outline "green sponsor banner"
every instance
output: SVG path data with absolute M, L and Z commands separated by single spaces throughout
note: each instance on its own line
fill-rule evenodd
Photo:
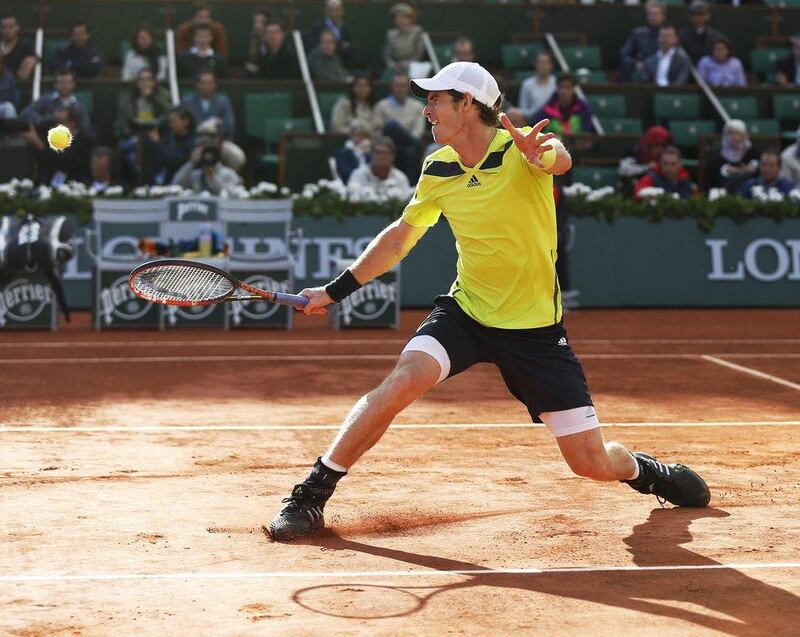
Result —
M 582 307 L 699 307 L 800 306 L 800 221 L 758 218 L 739 223 L 720 219 L 710 233 L 701 231 L 694 220 L 666 220 L 657 224 L 633 218 L 621 218 L 612 223 L 585 218 L 573 219 L 575 238 L 569 252 L 572 287 L 579 292 L 577 300 Z M 231 252 L 241 259 L 276 259 L 291 254 L 294 261 L 294 291 L 328 282 L 341 272 L 340 260 L 355 260 L 376 234 L 392 221 L 384 217 L 358 217 L 345 220 L 296 216 L 292 225 L 297 232 L 288 246 L 279 231 L 248 224 L 228 224 Z M 434 296 L 447 291 L 455 276 L 456 253 L 454 239 L 444 217 L 422 239 L 402 263 L 404 284 L 400 291 L 400 304 L 405 307 L 430 307 Z M 92 302 L 91 260 L 86 250 L 84 233 L 76 231 L 77 257 L 67 264 L 64 280 L 67 298 L 74 309 L 88 308 Z M 102 253 L 109 259 L 132 258 L 139 238 L 157 232 L 155 223 L 152 230 L 118 224 L 103 237 Z
M 57 328 L 57 308 L 50 285 L 46 277 L 39 272 L 10 271 L 0 276 L 0 329 L 44 329 L 51 330 Z
M 399 266 L 369 282 L 334 306 L 331 316 L 331 324 L 336 329 L 372 327 L 391 327 L 397 329 L 399 325 L 400 311 L 400 270 Z M 350 264 L 350 260 L 341 265 L 343 270 Z
M 212 327 L 222 329 L 227 328 L 227 320 L 225 303 L 204 306 L 200 305 L 183 307 L 179 306 L 161 306 L 163 324 L 164 328 L 199 327 Z
M 95 272 L 95 288 L 97 292 L 93 311 L 95 329 L 105 329 L 139 327 L 160 327 L 161 306 L 144 300 L 136 296 L 130 289 L 128 282 L 128 273 L 126 269 L 121 269 L 117 271 L 104 271 L 100 273 Z
M 249 301 L 247 302 L 232 302 L 227 304 L 228 319 L 230 328 L 264 327 L 291 328 L 294 309 L 288 306 L 275 304 L 264 301 Z M 240 269 L 234 266 L 231 273 L 244 282 L 269 291 L 293 293 L 289 286 L 290 274 L 289 270 L 277 270 L 266 273 L 252 269 Z
M 579 291 L 579 304 L 585 307 L 647 307 L 800 306 L 800 220 L 775 221 L 761 218 L 739 224 L 728 220 L 719 220 L 711 232 L 701 232 L 694 220 L 666 220 L 658 224 L 632 218 L 622 218 L 612 224 L 589 219 L 576 219 L 575 241 L 569 253 L 573 288 Z

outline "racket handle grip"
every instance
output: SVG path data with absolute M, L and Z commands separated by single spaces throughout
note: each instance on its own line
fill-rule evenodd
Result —
M 291 294 L 279 292 L 276 292 L 274 296 L 274 302 L 282 304 L 304 307 L 309 301 L 308 297 L 300 295 Z

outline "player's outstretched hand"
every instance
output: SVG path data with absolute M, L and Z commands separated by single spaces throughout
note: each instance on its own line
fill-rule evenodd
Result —
M 310 299 L 306 307 L 300 308 L 306 315 L 319 314 L 327 314 L 328 310 L 324 307 L 334 302 L 323 287 L 316 287 L 303 289 L 299 294 Z
M 515 127 L 505 113 L 501 113 L 500 120 L 503 125 L 510 133 L 515 144 L 525 156 L 528 162 L 540 169 L 546 169 L 541 161 L 541 157 L 544 153 L 553 148 L 553 145 L 546 142 L 556 137 L 553 133 L 541 134 L 541 132 L 550 122 L 549 118 L 542 120 L 535 124 L 530 132 L 526 133 Z

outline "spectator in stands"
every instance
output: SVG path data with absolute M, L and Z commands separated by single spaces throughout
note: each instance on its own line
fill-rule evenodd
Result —
M 6 68 L 4 56 L 0 55 L 0 119 L 7 119 L 16 118 L 17 114 L 17 106 L 19 103 L 19 94 L 16 79 L 13 73 Z
M 142 25 L 135 29 L 131 38 L 130 47 L 125 55 L 121 75 L 122 81 L 132 81 L 136 79 L 142 69 L 147 68 L 153 72 L 158 81 L 163 81 L 167 79 L 167 59 L 160 47 L 156 43 L 154 33 L 150 26 Z
M 759 168 L 759 153 L 753 146 L 747 132 L 746 124 L 742 120 L 732 119 L 725 124 L 722 135 L 721 147 L 717 156 L 710 159 L 708 169 L 708 187 L 722 187 L 732 194 L 737 194 L 741 189 L 743 182 L 756 176 Z
M 354 64 L 353 39 L 348 25 L 344 23 L 344 8 L 341 0 L 325 0 L 325 17 L 321 20 L 314 23 L 311 28 L 309 43 L 310 50 L 319 44 L 322 29 L 326 29 L 333 33 L 336 41 L 336 49 L 338 54 L 347 68 L 351 68 Z
M 398 74 L 393 77 L 391 88 L 391 95 L 381 100 L 376 104 L 374 112 L 374 127 L 384 135 L 390 137 L 395 144 L 398 157 L 398 166 L 410 180 L 416 182 L 421 168 L 420 156 L 421 140 L 425 130 L 425 120 L 421 115 L 422 107 L 419 101 L 410 97 L 409 76 L 402 74 Z
M 211 44 L 213 35 L 212 28 L 207 24 L 200 24 L 195 27 L 193 45 L 189 50 L 181 54 L 178 59 L 178 68 L 180 76 L 186 78 L 195 77 L 202 71 L 211 71 L 218 77 L 224 78 L 228 76 L 229 70 L 227 60 L 215 51 Z
M 185 163 L 174 176 L 172 183 L 191 189 L 196 193 L 207 192 L 213 195 L 233 195 L 235 191 L 241 184 L 241 179 L 235 171 L 223 165 L 219 149 L 213 145 L 198 146 L 192 151 L 190 161 Z
M 628 156 L 620 160 L 618 172 L 623 186 L 623 195 L 631 196 L 636 182 L 650 171 L 658 168 L 661 155 L 664 148 L 672 144 L 672 137 L 670 131 L 661 126 L 652 126 L 645 131 L 636 147 L 630 150 Z
M 191 112 L 198 127 L 209 119 L 213 119 L 218 123 L 221 132 L 227 139 L 235 135 L 235 116 L 229 98 L 216 92 L 217 87 L 214 73 L 205 69 L 196 75 L 195 92 L 182 100 L 182 105 Z
M 308 64 L 311 77 L 318 80 L 340 82 L 346 82 L 351 79 L 341 59 L 337 54 L 336 47 L 336 40 L 333 32 L 326 30 L 322 30 L 320 34 L 319 44 L 308 54 Z
M 26 107 L 19 116 L 32 125 L 37 126 L 44 120 L 53 117 L 56 110 L 60 108 L 72 107 L 79 121 L 79 129 L 90 129 L 90 124 L 86 108 L 75 98 L 74 91 L 76 86 L 74 69 L 68 68 L 55 72 L 54 93 L 43 95 L 37 100 Z
M 282 24 L 274 19 L 267 22 L 262 43 L 259 49 L 258 76 L 263 79 L 296 79 L 300 77 L 300 72 L 295 52 L 291 46 L 285 40 L 285 35 Z
M 667 146 L 662 151 L 658 166 L 650 171 L 636 183 L 634 190 L 634 198 L 638 200 L 642 197 L 642 191 L 647 188 L 657 188 L 662 190 L 667 194 L 678 194 L 680 198 L 685 199 L 692 198 L 696 194 L 697 189 L 686 169 L 682 164 L 682 154 L 675 146 Z
M 711 17 L 710 6 L 705 0 L 695 0 L 690 4 L 689 13 L 690 25 L 681 30 L 679 36 L 680 44 L 695 65 L 702 57 L 712 55 L 712 48 L 714 44 L 722 35 L 719 31 L 708 26 Z
M 690 74 L 691 62 L 685 53 L 679 48 L 677 34 L 673 25 L 663 25 L 659 31 L 659 50 L 645 61 L 642 73 L 643 82 L 651 82 L 663 87 L 670 86 L 681 86 L 687 84 Z
M 711 86 L 746 86 L 747 82 L 742 62 L 734 55 L 731 41 L 724 36 L 720 36 L 714 43 L 711 55 L 704 56 L 700 61 L 697 70 L 701 77 Z
M 140 70 L 135 86 L 121 97 L 116 126 L 116 134 L 121 152 L 126 181 L 137 184 L 148 181 L 153 172 L 153 153 L 146 152 L 150 147 L 145 141 L 150 130 L 157 129 L 162 123 L 170 107 L 170 99 L 168 93 L 156 83 L 152 70 L 148 67 Z
M 334 133 L 349 134 L 354 124 L 359 122 L 372 130 L 374 123 L 374 109 L 375 101 L 373 95 L 374 88 L 370 77 L 363 73 L 356 73 L 353 80 L 348 89 L 347 94 L 341 97 L 333 107 L 331 119 L 331 128 Z
M 220 125 L 217 119 L 211 118 L 200 124 L 195 128 L 196 136 L 196 145 L 214 145 L 220 150 L 220 159 L 223 165 L 238 172 L 246 165 L 246 156 L 243 150 L 237 145 L 229 139 L 225 139 L 221 131 Z
M 5 67 L 15 76 L 18 81 L 26 81 L 31 79 L 36 63 L 36 56 L 34 47 L 30 41 L 19 39 L 20 25 L 14 15 L 5 14 L 0 19 L 0 55 L 5 56 Z
M 744 182 L 740 191 L 740 196 L 750 199 L 755 197 L 755 189 L 760 187 L 766 193 L 771 190 L 776 190 L 786 197 L 794 188 L 794 184 L 788 179 L 781 175 L 781 157 L 779 151 L 775 149 L 769 149 L 761 153 L 759 165 L 759 175 Z
M 537 54 L 535 62 L 535 74 L 522 82 L 519 94 L 519 109 L 511 109 L 509 116 L 515 111 L 519 111 L 525 120 L 530 120 L 548 101 L 553 95 L 556 90 L 556 78 L 554 74 L 554 64 L 551 54 L 547 51 L 542 50 Z
M 378 137 L 373 144 L 371 162 L 357 169 L 351 174 L 348 184 L 348 191 L 355 193 L 365 189 L 370 189 L 379 195 L 393 196 L 399 199 L 410 197 L 411 189 L 409 181 L 405 174 L 393 166 L 396 155 L 396 146 L 390 137 Z
M 92 190 L 97 193 L 102 193 L 110 187 L 120 185 L 119 181 L 115 177 L 115 164 L 113 151 L 108 146 L 98 146 L 91 152 L 90 167 L 90 178 L 89 185 Z
M 103 65 L 103 55 L 90 44 L 91 30 L 88 24 L 84 22 L 77 22 L 70 25 L 70 43 L 65 47 L 57 51 L 53 60 L 53 69 L 58 70 L 68 68 L 74 69 L 76 77 L 95 77 L 99 75 Z
M 787 87 L 792 86 L 800 86 L 800 32 L 791 38 L 791 51 L 790 55 L 777 62 L 775 80 L 777 84 Z
M 248 37 L 247 54 L 244 66 L 244 73 L 246 77 L 258 77 L 258 52 L 264 37 L 264 33 L 267 23 L 271 16 L 266 10 L 258 9 L 253 13 L 251 31 Z
M 452 55 L 449 62 L 477 62 L 475 51 L 474 42 L 469 38 L 465 36 L 459 36 L 455 41 L 453 45 Z
M 795 143 L 785 148 L 781 154 L 782 170 L 782 176 L 792 182 L 795 188 L 800 188 L 800 127 L 798 127 L 796 139 Z
M 387 32 L 384 53 L 384 62 L 386 67 L 397 72 L 408 73 L 408 63 L 414 61 L 422 61 L 425 57 L 425 50 L 423 38 L 424 31 L 421 26 L 416 24 L 416 13 L 411 5 L 401 2 L 391 7 L 391 15 L 394 21 L 395 27 Z
M 338 176 L 346 185 L 352 173 L 357 169 L 368 164 L 371 159 L 370 155 L 372 147 L 372 129 L 357 121 L 352 127 L 350 137 L 343 146 L 335 151 L 334 156 Z
M 644 67 L 644 61 L 658 51 L 658 42 L 659 30 L 666 20 L 666 7 L 659 2 L 651 0 L 645 4 L 647 25 L 634 28 L 629 35 L 624 44 L 621 51 L 621 61 L 619 75 L 619 82 L 629 82 L 637 80 Z
M 555 133 L 558 137 L 580 133 L 592 133 L 596 132 L 592 119 L 592 110 L 587 101 L 579 99 L 575 91 L 575 76 L 571 73 L 565 72 L 558 75 L 556 83 L 556 90 L 552 96 L 528 123 L 532 125 L 543 119 L 549 119 L 550 123 L 546 130 Z
M 67 181 L 73 180 L 88 184 L 90 180 L 90 161 L 91 153 L 95 145 L 95 138 L 90 130 L 81 126 L 80 121 L 81 114 L 74 104 L 57 108 L 53 114 L 53 120 L 48 124 L 42 126 L 37 130 L 39 143 L 34 145 L 39 151 L 38 157 L 39 163 L 39 182 L 56 188 Z M 56 153 L 51 151 L 45 142 L 48 126 L 62 124 L 69 128 L 72 135 L 73 140 L 68 152 Z
M 189 160 L 191 152 L 195 145 L 195 126 L 194 119 L 190 111 L 181 105 L 170 109 L 167 120 L 168 124 L 167 132 L 162 136 L 156 128 L 148 133 L 148 140 L 155 145 L 155 152 L 157 172 L 156 182 L 160 184 L 171 183 L 173 177 L 177 170 Z
M 220 56 L 227 57 L 229 52 L 227 38 L 224 26 L 218 21 L 212 19 L 210 6 L 206 4 L 199 4 L 194 7 L 191 19 L 181 24 L 176 31 L 176 45 L 177 53 L 181 54 L 189 50 L 194 44 L 194 30 L 197 25 L 202 24 L 210 26 L 212 30 L 212 40 L 210 45 Z

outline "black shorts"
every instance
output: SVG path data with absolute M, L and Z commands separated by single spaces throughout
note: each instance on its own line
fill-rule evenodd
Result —
M 436 296 L 434 309 L 417 330 L 414 337 L 426 335 L 434 338 L 446 351 L 450 360 L 450 368 L 447 378 L 457 375 L 480 361 L 496 364 L 511 394 L 525 404 L 534 422 L 541 422 L 539 414 L 593 406 L 582 366 L 569 345 L 565 329 L 561 322 L 548 327 L 525 329 L 505 329 L 484 326 L 467 315 L 451 296 Z

